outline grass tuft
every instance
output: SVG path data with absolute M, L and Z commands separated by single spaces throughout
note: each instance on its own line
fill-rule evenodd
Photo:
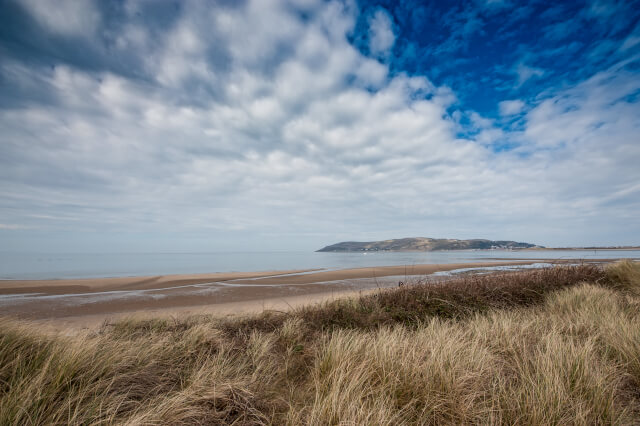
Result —
M 608 279 L 618 288 L 631 292 L 637 295 L 640 295 L 640 268 L 639 263 L 626 259 L 608 267 L 606 270 Z
M 589 265 L 456 278 L 445 283 L 426 282 L 282 313 L 271 312 L 238 319 L 221 319 L 208 316 L 144 320 L 129 319 L 106 325 L 98 332 L 71 338 L 40 333 L 35 326 L 7 319 L 0 321 L 0 424 L 323 424 L 623 424 L 637 424 L 640 413 L 640 264 L 624 262 L 605 268 Z

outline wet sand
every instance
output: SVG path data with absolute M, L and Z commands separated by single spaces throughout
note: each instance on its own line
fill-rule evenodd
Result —
M 184 285 L 203 283 L 217 281 L 223 281 L 264 277 L 285 274 L 297 274 L 311 272 L 315 270 L 290 270 L 286 271 L 240 272 L 201 274 L 192 274 L 149 276 L 121 277 L 111 278 L 35 280 L 0 280 L 0 294 L 33 293 L 62 294 L 128 290 L 158 289 Z
M 203 313 L 222 315 L 245 314 L 269 309 L 284 310 L 298 306 L 378 288 L 397 286 L 398 281 L 409 281 L 438 272 L 455 270 L 463 268 L 478 268 L 515 265 L 531 265 L 541 260 L 512 261 L 377 267 L 337 270 L 308 270 L 229 273 L 88 279 L 42 280 L 0 280 L 0 315 L 52 324 L 56 328 L 63 326 L 78 328 L 97 326 L 107 320 L 134 315 L 177 315 Z

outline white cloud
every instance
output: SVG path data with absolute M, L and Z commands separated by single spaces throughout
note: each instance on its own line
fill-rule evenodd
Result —
M 0 223 L 0 230 L 16 230 L 29 229 L 26 226 L 17 224 L 6 224 Z
M 537 78 L 542 77 L 545 73 L 543 69 L 534 67 L 528 66 L 523 63 L 519 63 L 515 68 L 515 72 L 518 77 L 518 82 L 517 87 L 521 86 L 525 83 L 532 78 Z
M 484 4 L 486 8 L 487 7 L 504 7 L 511 6 L 510 1 L 506 0 L 485 0 Z
M 21 4 L 26 7 L 31 14 L 39 23 L 47 28 L 52 32 L 64 35 L 89 35 L 93 33 L 100 21 L 100 16 L 92 0 L 58 0 L 53 2 L 44 0 L 21 0 Z
M 203 235 L 216 250 L 227 247 L 214 239 L 221 234 L 254 242 L 260 234 L 285 236 L 271 245 L 282 249 L 298 235 L 316 234 L 313 240 L 304 239 L 304 248 L 314 248 L 342 236 L 391 237 L 401 235 L 510 238 L 546 244 L 574 242 L 606 220 L 637 231 L 640 224 L 628 214 L 640 208 L 635 183 L 640 180 L 636 105 L 620 99 L 639 88 L 633 77 L 615 69 L 539 103 L 526 113 L 524 130 L 509 133 L 495 127 L 495 123 L 474 112 L 468 114 L 479 134 L 465 139 L 451 113 L 456 95 L 447 87 L 437 87 L 425 77 L 389 76 L 387 66 L 364 56 L 347 41 L 356 21 L 355 11 L 341 3 L 304 5 L 313 12 L 305 22 L 283 4 L 257 2 L 211 9 L 208 3 L 185 3 L 186 10 L 153 50 L 140 50 L 152 78 L 148 82 L 108 72 L 92 72 L 59 65 L 52 70 L 26 69 L 2 75 L 39 82 L 38 89 L 50 93 L 55 105 L 40 102 L 0 110 L 0 223 L 67 231 L 172 233 Z M 522 112 L 522 101 L 512 100 L 499 104 L 502 114 Z M 515 140 L 521 146 L 515 151 L 498 152 L 493 146 L 505 139 Z M 128 48 L 147 49 L 146 35 Z M 377 46 L 384 51 L 392 46 L 394 38 Z M 534 70 L 526 78 L 540 74 Z
M 525 105 L 524 101 L 518 100 L 507 100 L 499 103 L 499 107 L 500 115 L 505 116 L 509 116 L 519 114 L 524 109 Z
M 614 14 L 619 6 L 616 1 L 605 1 L 597 0 L 595 1 L 589 1 L 588 4 L 587 15 L 594 17 L 602 17 L 606 18 Z
M 395 41 L 395 36 L 393 32 L 391 19 L 389 15 L 385 10 L 378 9 L 369 20 L 369 50 L 375 55 L 383 55 L 388 53 Z
M 629 50 L 633 48 L 640 43 L 640 35 L 631 35 L 627 37 L 619 48 L 619 50 L 623 52 Z

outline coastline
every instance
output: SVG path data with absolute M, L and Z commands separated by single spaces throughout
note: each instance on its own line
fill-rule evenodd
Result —
M 537 259 L 446 264 L 434 264 L 356 268 L 337 270 L 301 270 L 204 274 L 91 279 L 35 280 L 10 280 L 0 281 L 0 309 L 2 316 L 34 321 L 55 329 L 72 328 L 92 328 L 112 319 L 133 316 L 165 316 L 190 314 L 239 315 L 271 309 L 285 310 L 300 306 L 397 285 L 399 281 L 411 282 L 434 273 L 470 268 L 483 268 L 533 265 L 540 261 L 551 263 L 564 263 L 568 261 L 549 261 Z

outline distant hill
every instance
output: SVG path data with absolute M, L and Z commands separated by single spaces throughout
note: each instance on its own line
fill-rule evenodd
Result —
M 448 250 L 483 249 L 520 249 L 537 247 L 541 248 L 543 247 L 528 243 L 511 241 L 497 241 L 482 239 L 471 239 L 467 240 L 423 238 L 407 238 L 368 242 L 356 242 L 352 241 L 339 243 L 327 246 L 317 251 L 320 252 L 349 252 L 372 251 L 425 251 Z

